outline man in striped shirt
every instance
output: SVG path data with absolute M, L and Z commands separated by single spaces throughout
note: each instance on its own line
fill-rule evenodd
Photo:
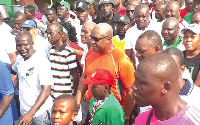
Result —
M 63 32 L 63 28 L 60 24 L 56 23 L 52 23 L 54 24 L 50 24 L 47 29 L 47 36 L 49 41 L 52 45 L 52 47 L 50 51 L 50 55 L 49 60 L 50 58 L 52 72 L 54 80 L 54 84 L 51 89 L 51 96 L 54 98 L 58 97 L 59 95 L 66 94 L 75 94 L 77 89 L 79 80 L 78 75 L 77 69 L 76 56 L 73 50 L 63 42 L 62 37 Z

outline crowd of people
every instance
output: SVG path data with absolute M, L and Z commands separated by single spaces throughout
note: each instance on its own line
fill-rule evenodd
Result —
M 14 27 L 12 28 L 4 22 L 0 12 L 0 40 L 1 41 L 0 52 L 0 125 L 92 125 L 200 125 L 200 102 L 198 98 L 200 92 L 200 0 L 94 0 L 79 0 L 70 4 L 66 1 L 62 0 L 51 5 L 46 3 L 39 9 L 34 3 L 24 6 L 24 9 L 13 14 L 13 19 Z

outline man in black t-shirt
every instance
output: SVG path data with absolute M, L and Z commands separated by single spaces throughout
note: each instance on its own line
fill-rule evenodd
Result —
M 101 0 L 99 1 L 98 10 L 99 10 L 101 14 L 101 18 L 100 19 L 95 21 L 95 23 L 106 23 L 110 25 L 111 25 L 111 27 L 113 28 L 113 32 L 115 36 L 117 34 L 117 30 L 116 27 L 117 23 L 116 22 L 120 15 L 116 14 L 113 12 L 113 8 L 115 4 L 114 4 L 113 0 Z
M 200 26 L 195 24 L 191 24 L 186 28 L 181 31 L 181 32 L 184 36 L 183 37 L 183 44 L 185 47 L 186 51 L 183 51 L 185 58 L 185 64 L 187 68 L 189 71 L 195 85 L 200 86 L 200 71 L 199 73 L 200 67 L 200 49 L 199 51 L 200 45 Z

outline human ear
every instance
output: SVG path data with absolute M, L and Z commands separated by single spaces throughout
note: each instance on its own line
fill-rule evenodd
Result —
M 72 114 L 72 116 L 71 120 L 73 121 L 76 117 L 78 114 L 79 113 L 75 112 Z
M 161 50 L 159 46 L 156 46 L 155 51 L 157 52 L 155 53 L 159 53 Z
M 185 70 L 185 65 L 182 65 L 180 68 L 180 75 L 182 75 Z
M 166 94 L 171 88 L 171 83 L 169 82 L 165 82 L 164 87 L 162 91 L 162 94 Z

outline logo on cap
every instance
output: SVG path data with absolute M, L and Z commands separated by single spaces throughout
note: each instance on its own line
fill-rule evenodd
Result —
M 94 77 L 97 72 L 98 71 L 94 71 L 94 73 L 90 76 L 93 77 Z
M 84 3 L 80 2 L 77 8 L 80 7 L 84 6 L 83 5 L 83 4 Z
M 122 17 L 121 15 L 120 20 L 124 21 L 125 20 L 123 15 Z

